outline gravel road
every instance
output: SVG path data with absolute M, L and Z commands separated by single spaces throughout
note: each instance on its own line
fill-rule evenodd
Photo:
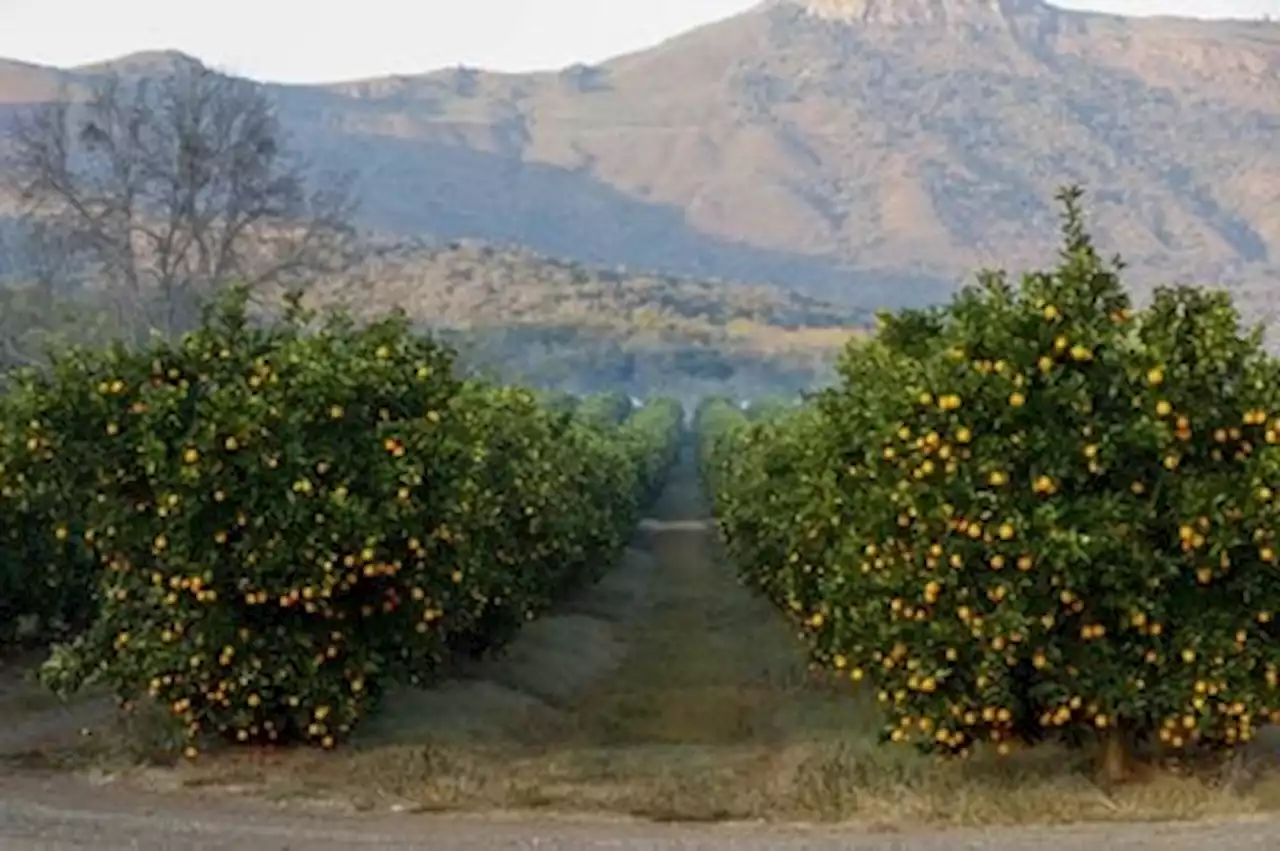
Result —
M 548 851 L 832 851 L 1132 851 L 1272 851 L 1280 837 L 1280 819 L 1166 825 L 1103 825 L 1057 829 L 1025 829 L 877 834 L 827 827 L 768 827 L 761 825 L 684 825 L 595 820 L 547 819 L 525 816 L 459 817 L 391 812 L 353 813 L 273 806 L 251 800 L 202 800 L 194 793 L 144 794 L 68 777 L 45 777 L 22 774 L 0 778 L 0 849 L 12 851 L 70 851 L 75 848 L 102 851 L 244 851 L 380 849 L 486 851 L 529 849 Z

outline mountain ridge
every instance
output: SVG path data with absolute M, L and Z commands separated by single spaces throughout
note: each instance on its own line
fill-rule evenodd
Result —
M 1013 15 L 1041 14 L 1058 9 L 1038 0 L 767 0 L 765 7 L 795 6 L 812 15 L 829 20 L 851 23 L 899 25 L 913 25 L 930 24 L 937 25 L 972 24 L 989 25 L 1007 23 Z
M 1199 282 L 1232 287 L 1255 312 L 1268 308 L 1280 268 L 1280 26 L 1256 22 L 1124 17 L 1063 9 L 1035 0 L 771 0 L 738 15 L 602 63 L 527 74 L 501 74 L 465 68 L 316 85 L 268 85 L 290 130 L 313 160 L 326 167 L 362 164 L 367 225 L 404 232 L 525 244 L 543 253 L 674 274 L 778 283 L 809 294 L 872 307 L 937 301 L 984 265 L 1026 269 L 1051 260 L 1057 234 L 1053 190 L 1067 181 L 1084 183 L 1092 223 L 1104 248 L 1123 252 L 1139 295 L 1159 283 Z M 0 67 L 0 103 L 14 85 Z

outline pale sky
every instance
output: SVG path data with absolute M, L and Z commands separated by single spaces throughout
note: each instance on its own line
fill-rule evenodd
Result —
M 678 32 L 749 9 L 758 0 L 362 0 L 326 3 L 303 0 L 213 0 L 195 5 L 173 0 L 0 0 L 0 57 L 64 66 L 93 62 L 141 50 L 178 49 L 231 72 L 259 79 L 286 82 L 330 81 L 397 73 L 410 74 L 456 65 L 515 71 L 558 68 L 577 62 L 592 62 L 652 45 Z M 1258 18 L 1267 13 L 1280 20 L 1280 0 L 1058 0 L 1058 5 L 1126 14 Z

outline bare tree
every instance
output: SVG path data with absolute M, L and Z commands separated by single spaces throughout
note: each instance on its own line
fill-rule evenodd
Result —
M 40 347 L 46 341 L 44 336 L 57 322 L 57 303 L 65 288 L 69 263 L 58 235 L 47 228 L 43 222 L 25 217 L 0 219 L 0 372 L 14 366 L 36 365 L 41 359 Z
M 80 98 L 65 90 L 55 102 L 40 105 L 17 119 L 10 134 L 7 172 L 28 219 L 39 224 L 42 243 L 65 261 L 75 260 L 89 285 L 104 288 L 118 311 L 120 324 L 142 333 L 177 333 L 192 325 L 202 302 L 227 282 L 246 284 L 253 290 L 304 285 L 310 278 L 343 271 L 356 261 L 356 235 L 350 223 L 356 208 L 350 176 L 326 176 L 319 188 L 308 191 L 306 162 L 290 151 L 270 100 L 257 84 L 220 74 L 195 62 L 181 62 L 165 75 L 151 79 L 104 75 Z

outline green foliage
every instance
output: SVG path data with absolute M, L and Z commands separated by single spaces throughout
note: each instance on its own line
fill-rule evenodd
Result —
M 656 499 L 679 455 L 682 444 L 684 412 L 679 402 L 671 399 L 654 399 L 634 411 L 621 427 L 621 437 L 627 443 L 631 456 L 643 459 L 637 469 L 638 479 L 636 490 L 642 502 L 646 504 Z
M 43 565 L 73 611 L 94 613 L 86 631 L 57 649 L 42 673 L 62 693 L 96 680 L 107 682 L 127 706 L 149 698 L 168 708 L 194 748 L 209 733 L 241 741 L 305 739 L 329 747 L 347 735 L 389 683 L 429 679 L 453 654 L 491 649 L 570 589 L 596 577 L 619 553 L 671 451 L 660 415 L 626 428 L 541 406 L 532 391 L 455 379 L 452 351 L 411 332 L 402 315 L 359 327 L 338 313 L 306 332 L 311 318 L 293 308 L 282 323 L 258 328 L 248 322 L 241 292 L 208 314 L 200 328 L 176 342 L 158 341 L 142 350 L 74 351 L 56 359 L 47 373 L 27 375 L 4 404 L 0 465 L 6 476 L 3 577 L 22 611 L 42 602 L 21 596 L 31 565 Z M 26 542 L 12 530 L 27 527 Z
M 833 504 L 827 484 L 831 478 L 824 449 L 829 442 L 815 408 L 806 407 L 754 423 L 736 407 L 706 407 L 702 435 L 703 474 L 713 501 L 716 519 L 728 554 L 746 583 L 794 613 L 811 611 L 819 599 L 811 568 L 828 554 Z
M 944 753 L 966 753 L 976 742 L 995 742 L 1000 749 L 1051 735 L 1075 742 L 1088 733 L 1152 736 L 1171 747 L 1230 746 L 1247 739 L 1280 708 L 1275 613 L 1280 607 L 1276 530 L 1280 512 L 1280 375 L 1255 334 L 1242 334 L 1228 296 L 1193 288 L 1161 289 L 1149 309 L 1134 313 L 1112 265 L 1099 258 L 1083 228 L 1077 191 L 1064 193 L 1064 246 L 1060 266 L 1010 284 L 1001 273 L 988 274 L 936 315 L 887 322 L 877 340 L 849 348 L 839 366 L 841 385 L 822 394 L 808 410 L 736 431 L 704 452 L 725 543 L 746 578 L 794 616 L 809 638 L 816 660 L 873 683 L 886 712 L 885 737 Z
M 76 298 L 55 295 L 33 285 L 9 284 L 0 279 L 0 390 L 4 387 L 7 370 L 46 363 L 48 352 L 64 349 L 73 343 L 84 344 L 90 341 L 104 341 L 120 336 L 123 329 L 105 300 L 83 296 Z
M 638 517 L 637 475 L 648 459 L 623 442 L 617 432 L 540 406 L 531 391 L 473 383 L 464 388 L 453 404 L 452 444 L 445 453 L 434 457 L 430 465 L 455 486 L 440 493 L 446 506 L 440 519 L 448 532 L 454 568 L 464 576 L 485 577 L 483 587 L 460 598 L 466 608 L 466 620 L 448 628 L 451 648 L 473 654 L 505 642 L 523 622 L 541 613 L 567 591 L 595 579 L 616 559 Z
M 938 344 L 946 319 L 946 309 L 934 307 L 922 309 L 904 309 L 895 314 L 884 312 L 878 315 L 877 339 L 889 348 L 917 358 L 927 356 Z
M 613 391 L 588 396 L 579 401 L 575 413 L 585 421 L 605 426 L 622 424 L 632 413 L 633 407 L 630 397 L 625 392 Z
M 541 403 L 551 410 L 566 413 L 572 413 L 577 411 L 580 399 L 572 394 L 557 390 L 539 390 L 538 396 Z
M 741 408 L 725 397 L 709 397 L 702 400 L 694 412 L 692 427 L 698 443 L 697 456 L 701 477 L 710 494 L 716 494 L 720 489 L 716 476 L 726 465 L 721 456 L 721 448 L 730 445 L 736 429 L 745 426 L 748 421 Z
M 794 407 L 786 399 L 777 397 L 767 397 L 762 399 L 754 400 L 747 406 L 746 411 L 748 418 L 754 422 L 759 422 L 783 416 L 791 411 Z
M 94 611 L 97 562 L 83 542 L 82 500 L 75 499 L 74 476 L 89 457 L 82 447 L 64 447 L 43 420 L 39 397 L 30 390 L 36 375 L 25 371 L 9 375 L 19 388 L 0 405 L 0 646 L 68 635 L 86 624 Z M 81 404 L 88 394 L 68 398 L 70 405 Z

